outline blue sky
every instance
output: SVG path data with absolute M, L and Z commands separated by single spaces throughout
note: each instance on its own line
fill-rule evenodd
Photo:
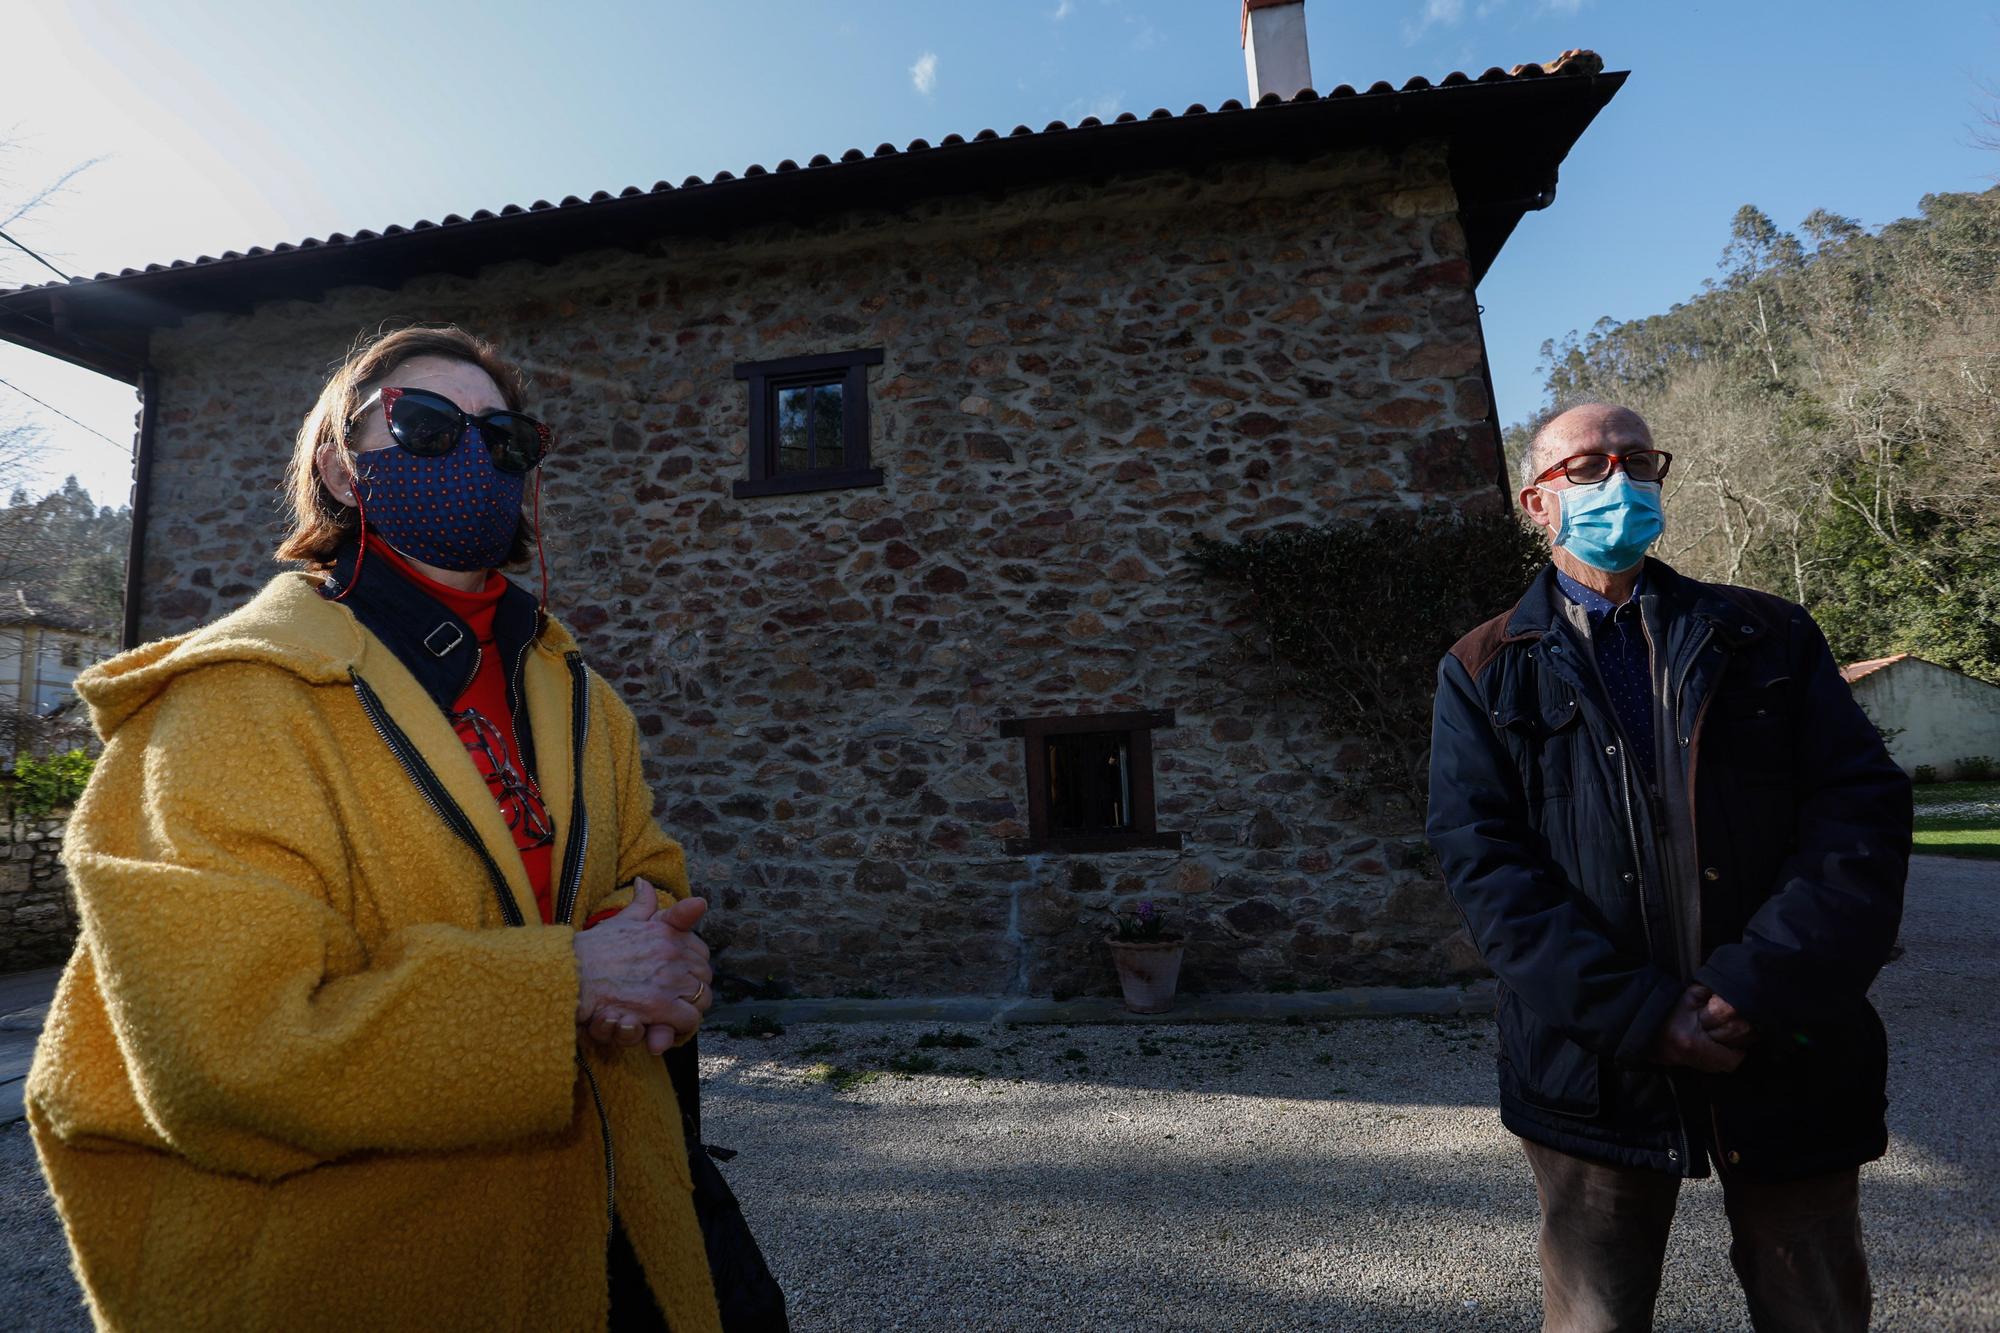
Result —
M 610 188 L 944 134 L 1243 97 L 1237 0 L 879 0 L 867 5 L 778 0 L 444 4 L 351 0 L 339 6 L 258 0 L 43 3 L 0 17 L 10 76 L 0 91 L 1 203 L 91 158 L 101 159 L 13 234 L 71 272 L 90 272 Z M 2000 85 L 2000 0 L 1306 0 L 1315 81 L 1321 88 L 1544 59 L 1569 46 L 1592 47 L 1633 77 L 1568 160 L 1554 207 L 1526 218 L 1481 288 L 1502 418 L 1515 422 L 1540 405 L 1539 345 L 1600 318 L 1649 314 L 1693 294 L 1714 271 L 1735 208 L 1754 202 L 1788 227 L 1819 206 L 1877 225 L 1912 212 L 1925 192 L 1986 188 L 2000 172 L 2000 154 L 1976 147 L 1972 131 Z M 128 387 L 0 347 L 0 376 L 119 442 L 114 446 L 0 387 L 0 418 L 46 426 L 39 485 L 75 471 L 101 501 L 124 501 L 134 397 Z M 0 259 L 0 284 L 40 279 L 19 255 Z

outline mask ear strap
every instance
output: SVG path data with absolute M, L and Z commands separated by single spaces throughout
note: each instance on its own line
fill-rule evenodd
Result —
M 541 600 L 538 610 L 545 617 L 548 598 L 548 574 L 542 535 L 541 499 L 542 493 L 542 469 L 538 466 L 535 470 L 535 483 L 534 522 L 538 563 L 541 579 Z
M 331 599 L 336 602 L 343 600 L 358 584 L 367 549 L 367 533 L 365 513 L 365 498 L 358 477 L 355 488 L 356 505 L 359 517 L 359 526 L 360 538 L 357 550 L 357 558 L 353 575 L 341 592 Z

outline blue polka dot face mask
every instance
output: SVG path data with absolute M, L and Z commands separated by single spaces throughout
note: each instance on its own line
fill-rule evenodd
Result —
M 1576 484 L 1551 493 L 1559 500 L 1560 518 L 1555 543 L 1584 563 L 1605 572 L 1622 573 L 1640 564 L 1649 548 L 1663 533 L 1665 524 L 1661 498 L 1662 485 L 1657 481 L 1634 482 L 1622 469 L 1591 485 Z
M 397 550 L 414 559 L 449 571 L 492 570 L 506 561 L 521 521 L 527 469 L 505 472 L 495 465 L 496 457 L 483 436 L 487 428 L 483 420 L 467 419 L 453 423 L 456 437 L 446 452 L 428 456 L 403 445 L 358 453 L 353 460 L 364 521 Z

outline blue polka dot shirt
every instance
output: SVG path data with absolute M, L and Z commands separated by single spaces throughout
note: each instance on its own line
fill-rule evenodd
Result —
M 1585 611 L 1591 626 L 1592 647 L 1598 669 L 1627 742 L 1635 748 L 1641 777 L 1650 784 L 1655 773 L 1654 716 L 1650 656 L 1636 598 L 1643 589 L 1643 575 L 1623 613 L 1607 598 L 1557 570 L 1557 583 L 1566 596 Z

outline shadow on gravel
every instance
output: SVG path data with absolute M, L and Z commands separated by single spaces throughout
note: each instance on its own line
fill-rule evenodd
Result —
M 759 1086 L 777 1078 L 792 1097 L 791 1080 L 803 1076 L 836 1095 L 882 1079 L 924 1075 L 1001 1088 L 1020 1081 L 1180 1093 L 1205 1091 L 1275 1099 L 1439 1105 L 1441 1092 L 1453 1103 L 1476 1109 L 1497 1104 L 1493 1022 L 1487 1016 L 1348 1020 L 1327 1023 L 1074 1025 L 803 1024 L 758 1035 L 703 1035 L 705 1069 L 714 1069 L 712 1057 L 744 1062 L 729 1075 L 741 1085 L 730 1094 L 757 1100 Z M 1462 1070 L 1469 1054 L 1474 1072 L 1441 1089 L 1440 1070 Z M 877 1036 L 886 1027 L 897 1035 Z

